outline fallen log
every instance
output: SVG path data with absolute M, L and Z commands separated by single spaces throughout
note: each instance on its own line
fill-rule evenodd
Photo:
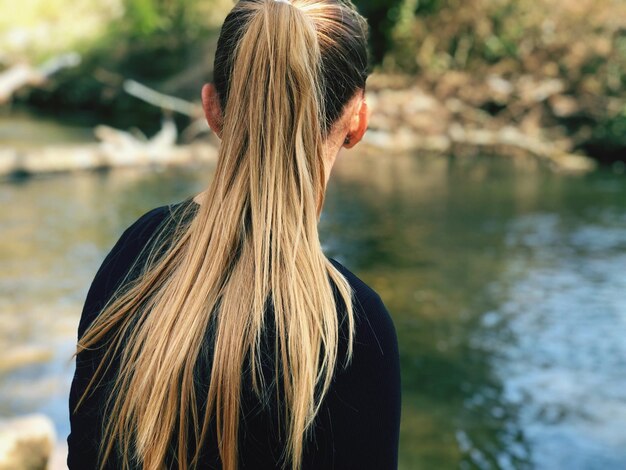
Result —
M 80 62 L 80 56 L 76 53 L 68 53 L 53 58 L 38 67 L 25 63 L 17 63 L 0 74 L 0 105 L 8 102 L 15 92 L 26 86 L 40 86 L 53 74 L 64 68 L 75 66 Z
M 127 93 L 147 103 L 160 108 L 166 111 L 176 112 L 190 117 L 193 121 L 189 125 L 181 134 L 182 139 L 187 142 L 191 141 L 199 135 L 210 131 L 205 118 L 201 105 L 173 96 L 164 94 L 146 86 L 134 80 L 129 79 L 124 81 L 123 88 Z
M 166 167 L 200 163 L 211 163 L 217 160 L 217 150 L 214 145 L 201 142 L 196 142 L 188 145 L 177 145 L 170 147 L 166 150 L 154 153 L 148 153 L 140 151 L 117 154 L 104 150 L 101 144 L 97 143 L 89 144 L 49 146 L 27 150 L 7 149 L 0 149 L 0 180 L 9 180 L 16 177 L 42 175 L 49 174 L 137 167 Z
M 176 143 L 177 135 L 177 129 L 175 123 L 170 119 L 165 119 L 159 132 L 149 139 L 142 135 L 139 138 L 129 132 L 116 129 L 103 125 L 97 126 L 94 131 L 97 138 L 101 141 L 100 145 L 100 149 L 105 158 L 109 160 L 126 161 L 142 164 L 153 163 L 158 161 L 167 160 L 168 156 L 171 152 Z
M 195 118 L 201 117 L 203 113 L 201 106 L 195 103 L 187 101 L 183 99 L 158 92 L 134 80 L 129 79 L 124 81 L 123 88 L 127 93 L 139 99 L 162 109 L 177 112 Z

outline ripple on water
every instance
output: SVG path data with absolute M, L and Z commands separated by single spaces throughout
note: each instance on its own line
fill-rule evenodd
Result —
M 530 253 L 512 249 L 512 269 L 507 280 L 509 297 L 496 312 L 488 312 L 483 321 L 487 332 L 498 324 L 505 323 L 514 341 L 499 341 L 489 334 L 490 346 L 501 353 L 495 363 L 504 387 L 504 399 L 518 406 L 520 425 L 533 450 L 532 455 L 536 469 L 626 469 L 626 390 L 623 383 L 626 370 L 626 342 L 623 335 L 626 327 L 626 278 L 624 271 L 626 264 L 626 226 L 623 219 L 600 225 L 572 226 L 555 215 L 540 214 L 523 217 L 512 225 L 507 241 L 511 248 L 533 247 Z

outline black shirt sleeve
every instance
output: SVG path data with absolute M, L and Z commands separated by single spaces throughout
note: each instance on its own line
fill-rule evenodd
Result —
M 358 329 L 359 335 L 354 346 L 354 360 L 351 368 L 344 374 L 339 376 L 336 391 L 350 406 L 343 406 L 344 416 L 340 411 L 334 420 L 344 433 L 349 433 L 349 440 L 344 451 L 348 457 L 358 456 L 359 462 L 349 468 L 347 464 L 336 468 L 343 468 L 393 470 L 397 469 L 400 414 L 400 375 L 397 340 L 394 326 L 388 313 L 380 298 L 376 295 L 367 300 L 363 308 L 368 313 L 364 324 Z
M 68 448 L 67 464 L 69 469 L 97 469 L 97 455 L 101 437 L 103 394 L 103 388 L 96 387 L 75 414 L 74 410 L 96 370 L 99 362 L 98 351 L 84 351 L 76 357 L 76 367 L 71 386 L 69 398 L 70 424 L 71 431 L 67 438 Z M 152 210 L 141 217 L 126 230 L 105 258 L 90 286 L 83 308 L 78 328 L 78 338 L 82 337 L 86 329 L 94 320 L 126 275 L 145 244 L 162 220 L 167 210 L 164 206 Z M 105 375 L 102 380 L 103 384 L 110 378 Z
M 327 434 L 332 441 L 333 457 L 308 468 L 320 468 L 378 470 L 396 470 L 398 465 L 398 452 L 401 398 L 400 368 L 397 335 L 392 319 L 379 295 L 344 267 L 335 261 L 331 260 L 346 277 L 354 289 L 356 322 L 355 337 L 352 363 L 344 370 L 340 370 L 326 400 L 326 405 L 321 411 L 319 430 Z

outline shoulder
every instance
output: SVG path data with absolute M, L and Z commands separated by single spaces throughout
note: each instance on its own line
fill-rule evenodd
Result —
M 347 280 L 353 290 L 353 303 L 355 315 L 355 339 L 354 350 L 355 358 L 359 353 L 363 356 L 375 357 L 393 361 L 397 360 L 398 353 L 397 336 L 393 319 L 379 294 L 345 266 L 331 258 L 330 261 Z
M 354 292 L 355 300 L 367 303 L 365 304 L 382 302 L 379 294 L 345 266 L 334 259 L 330 258 L 329 260 L 333 265 L 348 281 Z
M 329 260 L 335 267 L 347 280 L 353 290 L 353 300 L 355 308 L 359 314 L 365 314 L 370 320 L 378 318 L 386 323 L 392 323 L 388 326 L 394 327 L 389 314 L 379 294 L 350 270 L 334 259 L 330 258 Z
M 146 212 L 131 223 L 123 232 L 115 244 L 113 248 L 126 245 L 150 237 L 158 226 L 166 217 L 168 210 L 168 206 L 161 206 L 152 209 Z
M 160 206 L 149 210 L 135 220 L 126 228 L 103 260 L 91 284 L 84 304 L 78 331 L 79 339 L 85 330 L 124 281 L 131 277 L 143 250 L 165 221 L 170 219 L 177 207 L 182 206 L 184 201 L 176 204 Z
M 166 223 L 178 221 L 180 217 L 186 217 L 188 214 L 185 209 L 194 209 L 190 205 L 191 199 L 173 204 L 160 206 L 147 211 L 128 226 L 123 232 L 117 241 L 110 250 L 102 265 L 101 269 L 120 259 L 125 263 L 132 261 L 138 256 L 141 251 L 146 245 L 161 229 L 166 227 Z
M 147 211 L 128 226 L 121 235 L 107 256 L 103 265 L 106 265 L 111 258 L 115 258 L 122 255 L 127 260 L 135 252 L 139 252 L 166 221 L 174 220 L 178 218 L 179 210 L 188 208 L 191 200 L 187 200 L 173 204 L 160 206 Z
M 122 234 L 116 245 L 130 243 L 145 240 L 153 235 L 155 231 L 166 219 L 172 215 L 175 209 L 181 206 L 184 202 L 180 203 L 160 206 L 152 209 L 146 212 L 129 225 Z
M 123 232 L 108 253 L 103 262 L 96 276 L 97 278 L 104 271 L 120 271 L 127 264 L 133 261 L 138 255 L 157 229 L 166 218 L 169 212 L 169 206 L 160 206 L 146 212 L 129 225 Z
M 384 470 L 397 469 L 399 433 L 401 409 L 401 378 L 397 336 L 392 318 L 378 293 L 343 265 L 331 259 L 331 263 L 342 273 L 352 287 L 355 318 L 355 334 L 351 361 L 337 372 L 326 399 L 316 431 L 322 431 L 316 437 L 323 435 L 331 442 L 333 464 L 312 465 L 307 468 L 374 468 Z

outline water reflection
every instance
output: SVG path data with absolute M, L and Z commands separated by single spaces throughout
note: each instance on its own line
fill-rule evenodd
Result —
M 602 172 L 582 179 L 513 169 L 513 162 L 429 161 L 407 157 L 395 159 L 391 169 L 386 158 L 370 156 L 339 167 L 340 183 L 334 188 L 335 218 L 326 223 L 334 229 L 332 249 L 350 266 L 357 266 L 360 274 L 379 289 L 395 317 L 401 342 L 404 390 L 402 461 L 403 468 L 626 468 L 625 430 L 618 430 L 626 409 L 623 375 L 626 353 L 617 325 L 623 325 L 626 312 L 623 269 L 626 252 L 626 189 L 621 179 Z M 595 365 L 592 383 L 608 393 L 572 381 L 575 395 L 558 388 L 562 362 L 578 356 Z M 585 400 L 593 410 L 573 426 L 551 418 L 556 409 L 540 405 L 546 401 L 580 411 Z M 548 273 L 542 273 L 541 263 L 559 259 Z M 535 361 L 543 374 L 533 378 Z M 555 385 L 534 382 L 539 376 Z
M 594 213 L 589 213 L 589 223 L 583 226 L 567 215 L 535 214 L 520 218 L 512 226 L 506 241 L 513 254 L 523 249 L 525 255 L 512 257 L 508 274 L 515 287 L 498 311 L 488 315 L 489 323 L 506 322 L 515 341 L 505 346 L 497 343 L 498 335 L 493 335 L 493 349 L 502 351 L 506 354 L 497 364 L 498 372 L 505 378 L 507 401 L 523 404 L 522 420 L 527 438 L 535 451 L 533 459 L 537 467 L 587 469 L 624 468 L 626 461 L 626 392 L 624 374 L 626 370 L 626 346 L 622 333 L 626 324 L 626 300 L 623 294 L 626 289 L 626 218 L 624 213 L 616 216 L 614 209 L 598 207 Z
M 515 161 L 485 160 L 450 161 L 406 155 L 383 156 L 364 151 L 340 154 L 320 225 L 327 253 L 343 262 L 380 293 L 394 317 L 400 341 L 403 376 L 403 414 L 400 468 L 513 468 L 626 468 L 626 432 L 621 425 L 626 419 L 626 347 L 621 337 L 626 318 L 624 263 L 626 259 L 626 187 L 622 178 L 602 172 L 586 177 L 573 178 L 523 169 Z M 178 201 L 201 189 L 212 175 L 211 167 L 162 172 L 125 171 L 36 180 L 0 187 L 1 244 L 0 249 L 0 345 L 6 353 L 0 363 L 0 415 L 39 411 L 52 415 L 62 436 L 67 432 L 66 397 L 71 371 L 65 360 L 72 350 L 77 320 L 87 288 L 101 260 L 123 229 L 145 211 L 160 204 Z
M 480 326 L 480 315 L 492 302 L 484 288 L 486 282 L 499 277 L 505 268 L 506 246 L 502 235 L 508 219 L 516 216 L 520 195 L 535 185 L 531 174 L 527 181 L 503 181 L 502 177 L 511 167 L 495 165 L 459 165 L 441 159 L 428 161 L 409 157 L 397 157 L 392 166 L 383 158 L 371 156 L 350 167 L 339 167 L 342 182 L 335 189 L 335 241 L 339 258 L 358 269 L 361 275 L 378 289 L 394 315 L 401 343 L 404 392 L 402 462 L 404 468 L 449 468 L 468 465 L 483 468 L 523 468 L 529 453 L 516 419 L 516 407 L 502 401 L 502 385 L 492 369 L 490 352 L 471 343 Z M 364 224 L 349 224 L 354 211 L 361 213 Z

